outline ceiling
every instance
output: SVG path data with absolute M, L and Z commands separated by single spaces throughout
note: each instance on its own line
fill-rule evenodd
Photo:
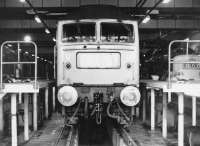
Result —
M 162 40 L 164 45 L 166 43 L 165 47 L 170 40 L 179 39 L 183 39 L 193 32 L 196 32 L 200 30 L 200 0 L 171 0 L 168 4 L 159 3 L 158 5 L 159 0 L 29 0 L 34 9 L 40 16 L 52 33 L 49 35 L 45 34 L 43 25 L 39 24 L 34 21 L 34 17 L 35 13 L 30 7 L 27 3 L 22 3 L 17 0 L 0 0 L 0 43 L 7 40 L 22 40 L 25 34 L 29 34 L 33 37 L 33 41 L 37 42 L 39 49 L 39 53 L 45 55 L 50 56 L 49 54 L 53 53 L 53 46 L 56 44 L 52 41 L 52 37 L 56 35 L 55 34 L 57 21 L 66 18 L 72 13 L 79 11 L 79 6 L 90 5 L 112 5 L 116 6 L 125 14 L 133 19 L 141 20 L 149 10 L 152 10 L 150 14 L 151 18 L 151 21 L 145 24 L 140 23 L 139 27 L 140 29 L 141 47 L 144 53 L 146 49 L 149 49 L 159 47 L 164 47 L 161 42 Z

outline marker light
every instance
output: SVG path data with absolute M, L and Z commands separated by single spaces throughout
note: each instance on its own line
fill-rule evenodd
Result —
M 140 94 L 139 90 L 135 87 L 131 86 L 128 86 L 126 87 L 121 91 L 120 95 L 120 99 L 123 104 L 127 106 L 135 106 L 140 100 Z
M 48 28 L 46 28 L 45 31 L 47 34 L 50 34 L 50 32 Z
M 26 42 L 30 42 L 32 40 L 31 36 L 27 35 L 24 37 L 24 41 Z
M 41 18 L 40 20 L 39 16 L 35 15 L 35 17 L 34 18 L 37 23 L 41 23 Z
M 149 15 L 145 17 L 142 21 L 142 23 L 146 23 L 150 21 L 151 17 Z
M 56 42 L 56 39 L 55 38 L 51 39 L 55 42 Z
M 78 98 L 78 94 L 76 89 L 73 87 L 69 86 L 65 86 L 61 88 L 58 92 L 58 101 L 64 106 L 71 106 L 75 104 Z

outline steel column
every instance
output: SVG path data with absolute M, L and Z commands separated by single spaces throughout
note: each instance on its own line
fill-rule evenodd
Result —
M 178 96 L 178 146 L 184 146 L 184 97 L 183 93 L 180 93 Z
M 16 115 L 17 107 L 16 98 L 17 98 L 16 94 L 12 94 L 11 97 L 11 131 L 12 129 L 11 133 L 12 139 L 11 137 L 12 141 L 12 146 L 17 146 L 17 120 Z
M 194 97 L 196 96 L 192 97 L 192 126 L 196 126 L 196 107 L 197 109 L 196 105 L 197 107 L 196 102 L 196 97 Z
M 37 115 L 38 117 L 37 111 L 38 113 L 37 104 L 38 106 L 37 101 L 37 93 L 34 93 L 33 96 L 33 130 L 36 131 L 37 131 L 38 126 L 37 123 Z
M 0 132 L 3 132 L 4 124 L 4 120 L 3 107 L 3 99 L 0 99 Z
M 48 87 L 46 87 L 45 90 L 45 118 L 47 119 L 49 115 L 49 110 L 48 101 L 49 103 L 48 98 Z
M 163 113 L 162 128 L 162 136 L 165 138 L 167 138 L 167 95 L 166 94 L 168 93 L 163 93 Z
M 155 130 L 155 93 L 154 89 L 151 89 L 151 130 Z
M 29 94 L 25 94 L 24 101 L 24 140 L 27 141 L 29 140 L 29 107 L 28 109 L 29 103 Z

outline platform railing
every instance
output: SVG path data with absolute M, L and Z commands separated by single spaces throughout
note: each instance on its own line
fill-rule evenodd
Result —
M 3 65 L 16 65 L 29 64 L 31 64 L 29 65 L 34 64 L 34 89 L 38 88 L 37 87 L 37 44 L 36 46 L 35 42 L 31 42 L 19 41 L 6 41 L 2 43 L 1 47 L 0 62 L 1 60 L 0 65 L 0 90 L 4 89 L 3 88 L 4 81 L 3 80 Z M 20 61 L 20 52 L 21 48 L 19 47 L 23 44 L 30 44 L 30 45 L 32 44 L 34 48 L 33 47 L 34 51 L 34 61 Z M 17 44 L 17 61 L 4 61 L 3 59 L 3 55 L 5 55 L 4 49 L 7 48 L 4 46 L 8 44 Z
M 189 52 L 189 44 L 192 43 L 200 43 L 200 40 L 191 40 L 188 39 L 184 40 L 175 40 L 170 42 L 168 49 L 168 89 L 172 88 L 171 87 L 171 82 L 172 82 L 171 78 L 172 74 L 171 76 L 171 70 L 172 64 L 176 64 L 187 63 L 200 63 L 200 61 L 174 61 L 172 58 L 172 45 L 176 43 L 186 43 L 186 48 L 184 49 L 186 49 L 185 53 L 186 51 L 185 55 L 190 55 Z

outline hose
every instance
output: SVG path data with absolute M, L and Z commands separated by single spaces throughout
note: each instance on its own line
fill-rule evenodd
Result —
M 123 110 L 120 106 L 117 100 L 117 105 L 121 114 L 122 114 L 127 122 L 130 122 L 130 118 L 125 114 Z
M 77 114 L 80 108 L 81 102 L 81 100 L 78 104 L 78 105 L 75 111 L 71 117 L 70 116 L 69 120 L 66 120 L 65 124 L 66 126 L 70 126 L 71 128 L 72 125 L 68 123 L 72 121 Z
M 106 109 L 107 113 L 107 114 L 110 118 L 117 119 L 118 121 L 119 117 L 120 116 L 115 116 L 115 115 L 110 113 L 110 108 L 112 104 L 112 101 L 110 101 L 107 107 L 107 111 Z

